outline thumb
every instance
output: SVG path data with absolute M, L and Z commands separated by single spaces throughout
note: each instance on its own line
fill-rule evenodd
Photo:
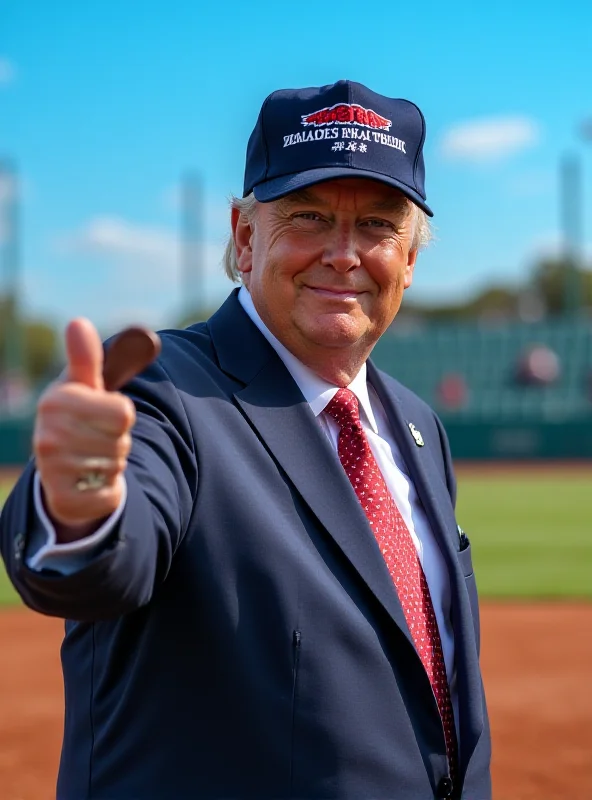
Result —
M 67 359 L 66 380 L 69 381 L 82 383 L 91 388 L 100 389 L 104 388 L 102 372 L 103 368 L 103 349 L 102 342 L 96 329 L 90 321 L 84 318 L 79 318 L 71 321 L 67 327 L 65 334 Z

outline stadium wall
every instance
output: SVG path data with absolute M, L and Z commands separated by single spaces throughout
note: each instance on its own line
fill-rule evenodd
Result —
M 564 421 L 559 423 L 543 422 L 505 421 L 501 423 L 443 420 L 450 442 L 453 459 L 498 460 L 531 460 L 592 459 L 592 420 L 584 421 Z
M 14 419 L 0 420 L 0 466 L 6 466 L 10 467 L 23 465 L 27 462 L 30 456 L 34 421 L 32 417 L 21 417 Z
M 507 419 L 502 422 L 491 422 L 449 419 L 444 418 L 443 422 L 449 437 L 453 458 L 477 460 L 521 460 L 592 459 L 592 419 L 549 422 L 514 420 Z M 33 425 L 33 418 L 21 418 L 14 420 L 0 420 L 0 466 L 17 466 L 26 463 L 30 456 Z

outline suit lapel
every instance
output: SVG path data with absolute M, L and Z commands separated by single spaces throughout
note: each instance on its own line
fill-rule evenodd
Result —
M 415 421 L 406 418 L 399 398 L 387 389 L 374 365 L 368 361 L 368 378 L 379 396 L 391 424 L 394 435 L 444 557 L 449 571 L 451 586 L 452 614 L 455 644 L 455 659 L 459 692 L 461 768 L 464 772 L 483 729 L 482 693 L 480 672 L 476 652 L 476 643 L 471 609 L 465 586 L 465 580 L 455 549 L 457 533 L 456 520 L 448 491 L 437 469 L 428 447 L 418 447 L 409 429 L 409 423 Z
M 337 457 L 295 382 L 277 354 L 245 313 L 237 299 L 237 289 L 208 322 L 213 344 L 222 369 L 244 385 L 234 393 L 236 402 L 281 468 L 367 586 L 414 647 L 395 589 L 370 527 L 345 474 L 338 466 Z M 389 419 L 395 437 L 448 566 L 451 581 L 452 609 L 459 694 L 461 761 L 463 774 L 483 728 L 480 677 L 472 618 L 462 572 L 454 548 L 456 523 L 448 492 L 427 447 L 417 447 L 411 434 L 399 398 L 386 388 L 376 368 L 368 361 L 368 377 L 380 398 Z
M 222 368 L 246 385 L 234 394 L 236 401 L 268 449 L 309 507 L 378 600 L 405 635 L 412 646 L 412 640 L 391 578 L 366 517 L 357 500 L 350 483 L 340 466 L 338 458 L 289 372 L 279 357 L 248 317 L 233 294 L 208 323 L 216 352 Z
M 453 509 L 447 489 L 436 469 L 429 447 L 417 447 L 408 425 L 414 421 L 406 418 L 399 398 L 387 389 L 374 364 L 367 362 L 368 378 L 378 395 L 388 416 L 396 442 L 407 465 L 412 479 L 430 522 L 433 531 L 448 562 L 455 564 L 455 557 L 450 531 L 456 535 L 456 524 Z

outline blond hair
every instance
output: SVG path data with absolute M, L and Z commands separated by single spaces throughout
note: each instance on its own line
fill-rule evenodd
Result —
M 411 249 L 422 249 L 426 247 L 433 237 L 432 228 L 427 215 L 420 207 L 414 204 L 411 200 L 407 200 L 414 218 Z M 226 275 L 234 282 L 239 282 L 241 278 L 238 268 L 234 239 L 231 232 L 226 245 L 223 260 L 223 264 Z M 230 197 L 230 207 L 236 209 L 247 218 L 248 223 L 252 223 L 256 216 L 258 202 L 252 192 L 246 198 Z

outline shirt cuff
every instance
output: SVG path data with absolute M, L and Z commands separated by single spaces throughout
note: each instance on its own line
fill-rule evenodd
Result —
M 43 504 L 40 476 L 36 471 L 34 478 L 34 502 L 35 510 L 43 526 L 46 536 L 46 542 L 33 554 L 26 558 L 27 567 L 37 571 L 47 568 L 65 575 L 71 574 L 87 565 L 109 536 L 118 522 L 123 512 L 127 497 L 127 485 L 123 476 L 119 477 L 122 484 L 122 495 L 120 503 L 115 512 L 103 522 L 97 530 L 88 536 L 76 541 L 64 543 L 57 543 L 55 528 L 48 516 Z

